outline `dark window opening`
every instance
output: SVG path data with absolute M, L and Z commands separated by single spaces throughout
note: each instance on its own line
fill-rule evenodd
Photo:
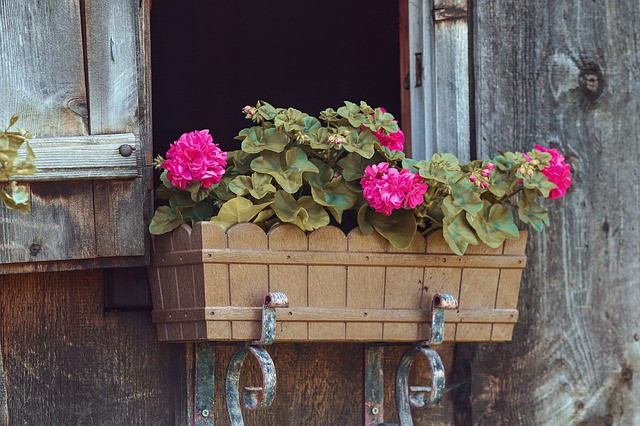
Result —
M 397 0 L 344 1 L 330 0 L 315 2 L 296 0 L 265 1 L 261 0 L 246 0 L 241 2 L 154 2 L 151 16 L 152 22 L 153 130 L 155 154 L 164 155 L 170 144 L 183 133 L 196 129 L 210 129 L 214 140 L 224 150 L 238 149 L 240 143 L 233 139 L 241 129 L 250 125 L 241 112 L 243 105 L 254 105 L 259 98 L 279 107 L 295 107 L 316 117 L 325 107 L 340 107 L 344 100 L 364 100 L 373 106 L 383 106 L 401 121 L 399 46 L 399 9 Z

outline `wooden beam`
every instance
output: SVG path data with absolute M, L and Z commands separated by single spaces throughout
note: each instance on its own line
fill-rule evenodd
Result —
M 37 173 L 33 175 L 16 177 L 16 180 L 33 182 L 40 181 L 58 181 L 76 179 L 113 179 L 134 178 L 142 176 L 140 141 L 132 134 L 81 136 L 38 139 L 33 139 L 30 143 L 36 156 Z M 129 145 L 133 150 L 129 156 L 124 156 L 119 152 L 122 145 Z

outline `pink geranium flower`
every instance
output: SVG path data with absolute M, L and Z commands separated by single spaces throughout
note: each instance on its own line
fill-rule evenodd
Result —
M 167 170 L 167 177 L 174 186 L 184 189 L 193 182 L 200 182 L 203 188 L 208 188 L 212 185 L 219 183 L 225 172 L 227 153 L 220 150 L 214 143 L 208 129 L 204 130 L 194 131 L 181 135 L 179 139 L 170 145 L 166 159 L 161 166 Z
M 374 210 L 388 216 L 395 210 L 403 207 L 412 209 L 421 204 L 424 200 L 424 195 L 428 189 L 428 185 L 424 183 L 424 179 L 417 173 L 412 173 L 407 169 L 398 170 L 394 168 L 389 168 L 389 164 L 384 161 L 376 165 L 367 166 L 365 170 L 364 175 L 360 182 L 363 189 L 363 196 Z
M 402 151 L 404 147 L 405 140 L 405 136 L 401 129 L 398 129 L 398 131 L 387 135 L 381 132 L 383 131 L 371 131 L 377 138 L 380 142 L 381 145 L 386 147 L 392 150 L 397 150 Z M 379 107 L 380 110 L 384 113 L 386 113 L 386 109 Z M 395 124 L 398 121 L 394 120 Z
M 571 168 L 570 164 L 565 163 L 565 157 L 554 148 L 550 149 L 537 145 L 535 147 L 538 151 L 550 153 L 552 157 L 550 162 L 550 166 L 542 170 L 542 172 L 547 178 L 551 182 L 555 184 L 557 188 L 551 190 L 549 194 L 549 198 L 556 199 L 563 197 L 572 182 L 571 177 Z

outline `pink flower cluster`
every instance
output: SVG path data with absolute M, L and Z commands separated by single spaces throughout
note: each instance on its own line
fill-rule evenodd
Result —
M 469 181 L 474 184 L 478 187 L 482 186 L 485 190 L 489 185 L 488 180 L 490 176 L 492 171 L 495 167 L 495 165 L 489 162 L 484 167 L 481 172 L 481 177 L 480 181 L 474 173 L 469 176 Z
M 412 173 L 407 169 L 398 170 L 394 168 L 390 168 L 388 162 L 382 162 L 376 165 L 367 166 L 364 173 L 364 177 L 360 181 L 363 191 L 364 198 L 368 201 L 370 206 L 376 211 L 388 216 L 395 210 L 402 207 L 413 209 L 423 202 L 428 186 L 420 175 L 416 173 Z
M 405 140 L 405 136 L 401 129 L 398 129 L 398 131 L 388 135 L 381 132 L 383 131 L 371 131 L 377 138 L 380 141 L 381 145 L 386 147 L 392 150 L 397 150 L 402 151 L 404 147 Z M 382 107 L 378 107 L 384 114 L 387 111 Z M 398 122 L 394 120 L 395 124 Z
M 572 182 L 571 177 L 571 168 L 570 164 L 565 163 L 565 157 L 554 148 L 550 149 L 537 145 L 535 147 L 538 151 L 550 153 L 552 157 L 550 162 L 550 166 L 542 170 L 542 172 L 547 178 L 551 182 L 555 184 L 557 188 L 551 190 L 549 194 L 549 198 L 556 199 L 563 197 Z
M 171 144 L 165 160 L 161 166 L 167 170 L 167 177 L 174 186 L 184 189 L 193 182 L 201 182 L 202 188 L 207 188 L 220 181 L 225 172 L 227 153 L 220 150 L 214 143 L 208 129 L 182 134 L 178 140 Z

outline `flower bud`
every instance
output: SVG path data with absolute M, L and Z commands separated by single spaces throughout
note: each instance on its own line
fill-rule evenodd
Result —
M 489 162 L 489 163 L 486 164 L 485 169 L 487 169 L 491 171 L 492 170 L 496 167 L 495 166 L 494 164 Z
M 489 177 L 491 173 L 491 171 L 487 169 L 483 169 L 481 173 L 483 177 Z
M 472 175 L 469 176 L 469 181 L 473 183 L 474 182 L 477 180 L 476 176 L 472 174 Z
M 489 184 L 487 182 L 483 181 L 481 184 L 482 187 L 486 189 L 487 187 L 488 189 Z

